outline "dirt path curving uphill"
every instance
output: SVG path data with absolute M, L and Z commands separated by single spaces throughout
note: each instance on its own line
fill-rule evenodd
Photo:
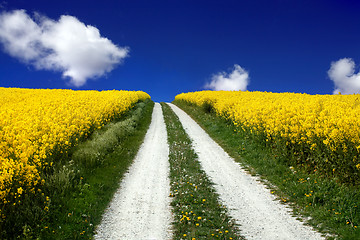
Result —
M 291 216 L 291 210 L 284 205 L 279 203 L 266 187 L 254 177 L 245 172 L 218 144 L 214 142 L 202 128 L 183 111 L 173 104 L 168 104 L 178 116 L 184 128 L 189 136 L 193 141 L 193 145 L 203 169 L 215 184 L 215 189 L 219 193 L 221 200 L 229 209 L 229 213 L 236 221 L 240 225 L 241 233 L 246 239 L 262 239 L 271 240 L 288 239 L 297 240 L 310 239 L 314 240 L 319 239 L 323 239 L 320 234 L 316 232 L 310 227 L 305 225 Z
M 115 194 L 113 199 L 105 213 L 101 223 L 98 227 L 95 239 L 124 239 L 128 240 L 135 239 L 171 239 L 171 214 L 169 193 L 170 193 L 169 171 L 167 134 L 161 107 L 159 103 L 155 103 L 151 123 L 143 143 L 128 172 L 124 177 L 119 190 Z

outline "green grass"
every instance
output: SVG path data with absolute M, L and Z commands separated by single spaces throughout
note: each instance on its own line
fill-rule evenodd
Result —
M 143 140 L 151 120 L 151 116 L 154 103 L 148 100 L 147 101 L 138 103 L 136 107 L 116 122 L 111 123 L 99 130 L 95 131 L 89 139 L 78 146 L 66 158 L 60 159 L 58 164 L 54 167 L 54 171 L 46 177 L 46 185 L 45 196 L 50 196 L 49 214 L 33 227 L 27 225 L 24 229 L 24 233 L 20 238 L 29 239 L 37 238 L 42 239 L 91 239 L 94 234 L 95 227 L 100 223 L 102 215 L 117 188 L 121 179 L 134 158 Z
M 285 156 L 279 156 L 277 149 L 265 145 L 249 134 L 245 132 L 238 131 L 230 122 L 219 117 L 209 109 L 187 104 L 183 102 L 177 101 L 174 103 L 186 112 L 220 145 L 232 157 L 248 169 L 250 173 L 261 176 L 264 182 L 272 188 L 272 193 L 278 196 L 281 201 L 288 203 L 292 206 L 296 215 L 301 214 L 307 218 L 309 223 L 317 229 L 326 234 L 329 239 L 360 239 L 360 212 L 358 208 L 360 207 L 360 192 L 358 186 L 353 186 L 339 182 L 336 179 L 328 178 L 299 169 L 295 166 L 289 166 Z
M 172 205 L 174 220 L 173 224 L 174 228 L 174 239 L 242 239 L 237 233 L 238 229 L 233 220 L 228 216 L 226 207 L 221 205 L 218 199 L 218 195 L 215 191 L 212 183 L 201 168 L 197 159 L 197 155 L 192 148 L 192 143 L 182 126 L 178 118 L 167 104 L 161 103 L 163 110 L 168 135 L 169 151 L 170 173 Z

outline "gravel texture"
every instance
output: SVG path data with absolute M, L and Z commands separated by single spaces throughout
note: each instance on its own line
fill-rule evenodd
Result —
M 269 240 L 274 239 L 278 240 L 283 239 L 301 240 L 306 239 L 324 239 L 320 234 L 316 232 L 310 227 L 305 225 L 292 216 L 291 210 L 285 205 L 280 203 L 258 179 L 245 172 L 218 144 L 214 142 L 202 128 L 183 111 L 173 104 L 169 104 L 170 106 L 178 116 L 185 130 L 192 140 L 194 148 L 198 155 L 203 169 L 215 184 L 215 189 L 219 193 L 221 200 L 229 209 L 229 213 L 236 221 L 240 225 L 241 233 L 246 239 L 265 239 Z
M 115 194 L 108 208 L 103 216 L 102 222 L 98 227 L 95 239 L 124 239 L 128 240 L 135 239 L 171 239 L 171 224 L 172 220 L 169 195 L 170 191 L 169 171 L 167 134 L 163 116 L 160 104 L 156 103 L 153 111 L 151 123 L 142 145 L 133 163 L 124 177 L 119 189 Z

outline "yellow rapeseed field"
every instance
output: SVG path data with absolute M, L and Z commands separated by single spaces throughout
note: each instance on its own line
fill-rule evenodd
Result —
M 133 107 L 136 102 L 150 98 L 147 93 L 139 91 L 84 91 L 62 90 L 5 88 L 0 88 L 0 205 L 0 217 L 5 218 L 1 213 L 1 209 L 10 204 L 15 205 L 19 203 L 21 195 L 41 192 L 41 185 L 45 182 L 41 177 L 41 171 L 49 167 L 53 164 L 50 160 L 49 156 L 67 151 L 71 147 L 75 145 L 93 130 L 120 116 L 124 112 Z
M 262 135 L 268 141 L 282 144 L 295 153 L 303 153 L 315 163 L 313 167 L 336 171 L 343 171 L 344 176 L 351 174 L 360 169 L 359 151 L 360 147 L 360 95 L 314 95 L 291 93 L 281 93 L 229 91 L 202 91 L 179 94 L 174 100 L 181 100 L 201 106 L 207 105 L 212 107 L 218 115 L 230 120 L 238 127 L 253 134 Z M 347 168 L 346 175 L 343 168 Z M 302 163 L 306 160 L 302 159 Z

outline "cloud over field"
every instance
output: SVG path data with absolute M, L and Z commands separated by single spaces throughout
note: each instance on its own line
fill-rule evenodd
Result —
M 249 75 L 247 71 L 240 66 L 236 64 L 235 64 L 233 69 L 231 73 L 221 72 L 218 73 L 213 75 L 211 81 L 205 84 L 204 88 L 218 91 L 219 90 L 240 90 L 245 91 L 247 90 L 247 86 L 249 83 Z
M 83 23 L 73 16 L 64 15 L 57 21 L 48 18 L 36 13 L 32 19 L 24 10 L 17 10 L 9 12 L 4 12 L 0 13 L 0 41 L 8 54 L 27 64 L 33 65 L 37 69 L 53 70 L 62 72 L 64 78 L 68 77 L 72 85 L 79 87 L 85 84 L 88 79 L 99 77 L 113 70 L 128 54 L 129 50 L 125 47 L 119 47 L 115 45 L 108 39 L 101 36 L 99 30 L 95 27 Z
M 360 72 L 356 73 L 355 72 L 355 65 L 354 61 L 350 58 L 344 58 L 332 63 L 330 68 L 328 71 L 328 75 L 330 79 L 334 82 L 335 88 L 333 94 L 337 94 L 341 91 L 341 94 L 355 94 L 353 93 L 359 94 L 360 92 Z

